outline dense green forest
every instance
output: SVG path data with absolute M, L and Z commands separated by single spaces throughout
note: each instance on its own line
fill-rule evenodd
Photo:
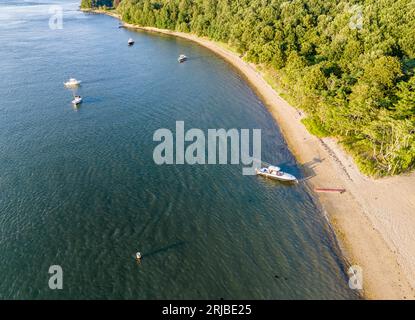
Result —
M 117 6 L 120 2 L 120 0 L 82 0 L 81 3 L 81 8 L 95 8 L 99 7 L 108 8 L 113 8 L 113 6 Z
M 309 131 L 319 136 L 335 136 L 354 157 L 361 170 L 365 173 L 374 176 L 398 174 L 415 168 L 415 0 L 362 0 L 358 1 L 296 0 L 289 1 L 277 0 L 123 0 L 115 4 L 124 21 L 136 24 L 193 33 L 226 43 L 239 52 L 247 60 L 258 64 L 270 75 L 268 80 L 295 106 L 305 111 L 307 118 L 303 121 Z

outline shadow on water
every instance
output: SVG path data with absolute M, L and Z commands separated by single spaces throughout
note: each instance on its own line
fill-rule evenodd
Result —
M 84 99 L 84 102 L 93 103 L 100 103 L 105 101 L 105 99 L 100 97 L 86 97 L 88 98 Z
M 201 56 L 192 56 L 187 58 L 187 59 L 188 62 L 193 61 L 204 60 L 210 57 L 203 55 L 199 55 Z
M 284 181 L 270 178 L 266 177 L 260 177 L 264 184 L 268 186 L 280 186 L 288 188 L 294 188 L 298 186 L 298 183 L 291 181 Z
M 107 81 L 112 82 L 119 80 L 123 80 L 123 77 L 102 77 L 98 78 L 86 80 L 83 81 L 82 84 L 90 84 L 103 82 Z
M 178 241 L 169 245 L 159 248 L 149 252 L 142 255 L 142 258 L 146 258 L 154 256 L 160 254 L 176 249 L 185 245 L 186 243 L 187 242 L 181 240 L 179 241 Z

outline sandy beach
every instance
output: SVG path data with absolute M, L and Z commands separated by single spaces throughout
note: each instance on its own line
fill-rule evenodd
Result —
M 244 61 L 235 53 L 226 49 L 214 42 L 191 34 L 158 29 L 150 27 L 141 27 L 125 23 L 125 27 L 166 34 L 191 40 L 211 50 L 225 59 L 242 74 L 261 97 L 278 124 L 291 150 L 301 164 L 307 178 L 306 182 L 312 188 L 343 188 L 347 191 L 341 194 L 333 193 L 320 193 L 316 194 L 335 232 L 346 259 L 350 265 L 357 265 L 362 268 L 364 284 L 362 294 L 367 299 L 415 299 L 415 173 L 375 180 L 361 174 L 351 158 L 333 138 L 320 139 L 310 134 L 300 121 L 303 115 L 290 105 L 264 80 L 263 76 L 255 66 Z M 98 13 L 104 13 L 119 19 L 117 13 L 96 11 Z

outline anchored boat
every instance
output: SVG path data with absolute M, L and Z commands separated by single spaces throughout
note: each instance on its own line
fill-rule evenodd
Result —
M 136 256 L 136 260 L 139 261 L 141 260 L 142 256 L 140 252 L 137 252 L 135 258 Z
M 134 45 L 135 42 L 134 41 L 131 37 L 128 41 L 128 46 L 130 46 Z
M 72 87 L 79 86 L 81 83 L 82 82 L 74 78 L 70 78 L 67 82 L 64 82 L 64 85 L 67 87 Z
M 270 166 L 268 167 L 264 167 L 260 169 L 256 169 L 256 174 L 259 175 L 269 178 L 282 181 L 295 182 L 297 182 L 297 178 L 294 176 L 288 173 L 281 171 L 280 167 L 274 166 Z
M 72 103 L 75 107 L 76 106 L 82 103 L 82 97 L 80 96 L 75 96 L 73 100 L 72 99 Z
M 181 54 L 178 59 L 179 63 L 181 63 L 187 60 L 188 59 L 187 56 L 186 56 L 182 54 Z

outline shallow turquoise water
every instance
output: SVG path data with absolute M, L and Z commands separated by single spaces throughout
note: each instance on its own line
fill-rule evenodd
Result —
M 357 298 L 356 293 L 349 289 L 340 253 L 324 217 L 304 184 L 289 186 L 252 176 L 242 176 L 240 165 L 188 165 L 156 166 L 153 161 L 153 132 L 160 128 L 174 128 L 176 120 L 184 120 L 186 128 L 260 128 L 262 132 L 262 157 L 265 161 L 282 165 L 283 169 L 301 177 L 301 172 L 264 105 L 239 74 L 224 61 L 209 51 L 191 42 L 171 37 L 119 29 L 117 19 L 78 12 L 76 1 L 56 1 L 12 1 L 0 5 L 0 124 L 0 298 L 26 299 L 61 298 L 124 298 L 129 299 L 180 298 L 243 299 Z M 72 75 L 84 81 L 79 93 L 84 97 L 84 104 L 76 111 L 70 104 L 72 94 L 61 83 Z M 52 3 L 64 6 L 64 30 L 50 30 L 48 9 Z M 54 291 L 48 288 L 49 265 L 61 265 L 64 273 L 64 290 Z M 139 249 L 143 255 L 142 265 L 137 265 L 132 256 Z M 183 64 L 177 64 L 179 53 L 186 53 L 191 59 Z M 135 46 L 128 48 L 125 43 L 130 36 L 136 40 Z

